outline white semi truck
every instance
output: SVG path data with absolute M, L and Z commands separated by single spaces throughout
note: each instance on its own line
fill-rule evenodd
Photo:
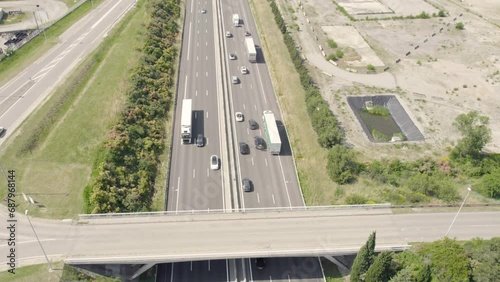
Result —
M 275 117 L 272 111 L 264 111 L 263 114 L 263 123 L 269 150 L 273 155 L 279 155 L 281 150 L 281 141 Z
M 192 132 L 192 99 L 184 99 L 182 103 L 181 124 L 181 135 L 182 141 L 185 145 L 187 142 L 187 144 L 191 143 L 192 135 L 191 130 Z
M 238 14 L 233 14 L 233 20 L 234 26 L 239 27 L 240 22 L 240 18 Z
M 254 41 L 253 42 L 253 38 L 249 37 L 246 37 L 245 39 L 247 54 L 248 52 L 248 60 L 253 63 L 256 62 L 257 54 Z

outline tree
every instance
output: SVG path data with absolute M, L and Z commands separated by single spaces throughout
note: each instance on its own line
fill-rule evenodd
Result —
M 500 276 L 500 237 L 497 237 L 490 240 L 485 240 L 478 238 L 468 241 L 464 245 L 465 252 L 472 259 L 473 277 L 473 281 L 497 281 Z
M 341 58 L 345 55 L 344 54 L 342 50 L 341 49 L 337 49 L 335 55 L 337 56 L 335 57 Z
M 340 145 L 334 145 L 330 150 L 328 154 L 328 160 L 327 167 L 328 173 L 331 179 L 337 183 L 341 184 L 345 184 L 350 182 L 354 179 L 354 175 L 357 165 L 355 161 L 355 153 L 344 146 Z
M 463 30 L 464 29 L 464 25 L 463 22 L 458 22 L 455 26 L 455 28 L 459 30 Z
M 350 281 L 355 282 L 362 281 L 362 278 L 368 270 L 373 262 L 376 237 L 376 233 L 374 231 L 369 237 L 367 241 L 357 254 L 352 266 L 351 271 L 350 277 Z
M 468 282 L 470 281 L 471 270 L 468 258 L 463 247 L 455 240 L 445 237 L 443 240 L 437 241 L 431 243 L 425 244 L 418 249 L 418 253 L 430 261 L 432 277 L 432 281 L 445 281 Z
M 500 199 L 500 168 L 497 168 L 490 173 L 483 176 L 479 184 L 478 189 L 480 193 L 487 197 L 495 198 L 496 199 Z
M 392 252 L 384 251 L 379 254 L 374 261 L 374 262 L 370 267 L 366 273 L 365 280 L 366 281 L 387 282 L 393 276 L 392 261 Z
M 431 273 L 429 264 L 424 260 L 424 257 L 418 254 L 413 250 L 409 250 L 396 254 L 393 259 L 393 263 L 396 265 L 396 269 L 400 271 L 391 279 L 391 282 L 405 282 L 409 281 L 416 282 L 431 282 Z
M 451 156 L 453 158 L 464 158 L 469 157 L 474 158 L 478 158 L 485 145 L 492 140 L 491 130 L 488 126 L 489 122 L 489 118 L 486 116 L 482 116 L 476 111 L 472 111 L 466 114 L 460 114 L 453 123 L 453 126 L 462 134 L 462 138 L 452 151 Z

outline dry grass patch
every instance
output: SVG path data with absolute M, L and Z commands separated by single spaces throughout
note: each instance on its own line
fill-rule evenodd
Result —
M 261 37 L 262 45 L 271 74 L 271 78 L 278 97 L 279 104 L 294 153 L 301 187 L 307 205 L 328 205 L 336 203 L 335 192 L 338 186 L 327 176 L 326 163 L 327 150 L 319 146 L 316 133 L 313 129 L 306 110 L 305 93 L 300 82 L 299 77 L 291 60 L 281 34 L 276 25 L 269 3 L 262 0 L 251 1 L 252 10 Z

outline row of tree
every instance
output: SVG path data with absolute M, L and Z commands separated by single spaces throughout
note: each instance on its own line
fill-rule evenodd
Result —
M 500 236 L 487 241 L 477 238 L 463 243 L 447 238 L 433 242 L 419 245 L 412 249 L 398 253 L 385 251 L 375 255 L 375 231 L 369 237 L 365 245 L 361 248 L 356 257 L 351 268 L 350 281 L 355 282 L 365 281 L 370 282 L 401 282 L 412 281 L 416 282 L 449 281 L 465 282 L 474 281 L 497 281 L 500 277 Z
M 94 213 L 145 211 L 150 209 L 154 192 L 154 184 L 159 164 L 159 155 L 164 151 L 165 125 L 165 120 L 172 103 L 172 91 L 175 81 L 175 63 L 178 52 L 175 46 L 179 28 L 180 9 L 177 0 L 154 0 L 148 2 L 151 19 L 146 29 L 147 35 L 143 50 L 143 56 L 138 67 L 133 72 L 130 79 L 132 87 L 128 92 L 126 105 L 117 124 L 113 128 L 105 145 L 105 157 L 96 167 L 92 184 L 85 194 L 88 199 L 88 211 Z
M 294 65 L 300 77 L 300 81 L 306 93 L 306 101 L 307 109 L 312 125 L 318 136 L 318 141 L 321 146 L 325 148 L 331 148 L 335 145 L 341 143 L 343 139 L 343 133 L 336 118 L 330 110 L 327 102 L 322 97 L 320 91 L 311 78 L 292 37 L 287 31 L 287 27 L 275 2 L 271 0 L 270 5 L 276 22 L 283 35 L 284 41 Z

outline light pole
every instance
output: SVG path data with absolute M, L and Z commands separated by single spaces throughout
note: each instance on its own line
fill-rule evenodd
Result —
M 43 26 L 42 29 L 44 36 L 45 41 L 47 40 L 46 36 L 45 29 Z M 39 5 L 36 5 L 38 14 L 40 13 L 40 9 Z M 35 16 L 35 21 L 36 21 L 39 32 L 40 32 L 40 29 L 36 18 L 36 14 Z M 40 26 L 42 23 L 42 21 L 40 17 Z M 35 15 L 35 12 L 34 13 Z
M 54 269 L 52 267 L 50 260 L 49 260 L 47 255 L 42 245 L 34 228 L 32 224 L 28 215 L 28 210 L 25 210 L 25 214 L 34 233 L 39 244 L 46 259 L 49 266 L 49 268 L 52 272 Z
M 464 200 L 461 205 L 453 220 L 450 225 L 445 235 L 445 237 L 447 237 L 452 227 L 458 216 L 466 201 L 469 195 L 472 190 L 469 186 L 468 189 L 467 187 L 468 192 L 465 197 Z

